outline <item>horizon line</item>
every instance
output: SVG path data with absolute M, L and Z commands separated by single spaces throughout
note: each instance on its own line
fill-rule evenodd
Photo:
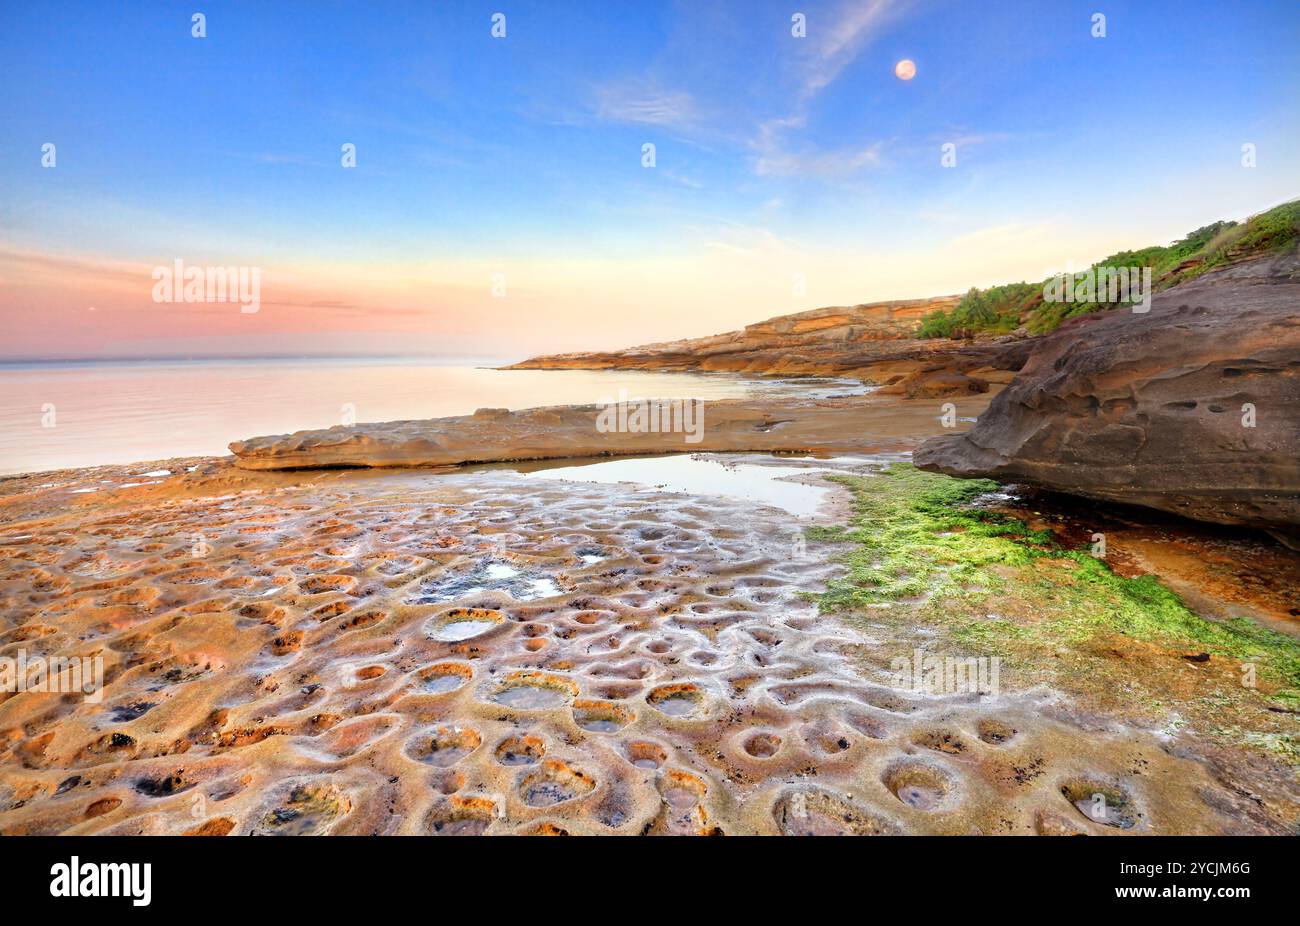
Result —
M 234 361 L 239 360 L 318 360 L 329 359 L 352 360 L 379 360 L 383 359 L 424 360 L 458 359 L 469 360 L 507 360 L 507 357 L 493 357 L 475 353 L 456 353 L 438 354 L 416 353 L 409 354 L 389 353 L 361 354 L 351 353 L 316 353 L 312 354 L 186 354 L 95 356 L 59 357 L 0 357 L 0 365 L 74 363 L 177 362 L 220 360 Z

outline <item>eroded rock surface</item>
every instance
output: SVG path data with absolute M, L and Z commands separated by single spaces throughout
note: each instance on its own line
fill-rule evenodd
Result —
M 1300 259 L 1293 253 L 1226 268 L 1156 295 L 1149 312 L 1114 311 L 1075 318 L 1039 341 L 1024 368 L 969 431 L 929 440 L 915 455 L 918 467 L 952 475 L 1024 482 L 1087 497 L 1141 505 L 1215 523 L 1248 525 L 1270 530 L 1294 544 L 1300 527 Z
M 360 834 L 1279 833 L 1294 816 L 1295 784 L 1273 779 L 1265 790 L 1225 753 L 1226 772 L 1183 754 L 1187 746 L 1117 719 L 1076 716 L 1048 690 L 1016 687 L 1010 670 L 998 698 L 914 693 L 866 662 L 867 654 L 909 654 L 932 638 L 873 623 L 847 624 L 808 601 L 838 570 L 819 541 L 792 557 L 789 513 L 728 498 L 492 472 L 444 474 L 413 472 L 251 473 L 210 461 L 159 484 L 114 490 L 132 471 L 112 468 L 14 480 L 0 500 L 0 640 L 41 656 L 100 655 L 105 667 L 101 700 L 26 690 L 0 699 L 0 834 Z M 875 471 L 871 461 L 806 462 L 810 470 Z M 546 596 L 520 600 L 518 576 L 549 581 Z M 1097 792 L 1118 815 L 1096 817 Z
M 705 403 L 698 441 L 685 431 L 634 432 L 601 430 L 598 425 L 599 406 L 562 406 L 522 410 L 482 409 L 470 416 L 366 424 L 253 438 L 229 445 L 239 467 L 246 469 L 279 469 L 346 466 L 438 466 L 471 463 L 674 452 L 728 451 L 849 452 L 869 442 L 894 449 L 909 449 L 925 437 L 943 433 L 937 403 L 872 395 L 819 399 L 721 401 Z M 973 416 L 987 406 L 988 396 L 973 393 L 961 403 L 962 416 Z

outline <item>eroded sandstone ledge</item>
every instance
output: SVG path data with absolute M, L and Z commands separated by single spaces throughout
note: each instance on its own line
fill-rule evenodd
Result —
M 1027 357 L 1028 338 L 1008 337 L 977 342 L 947 340 L 918 340 L 914 336 L 922 318 L 930 312 L 951 310 L 961 297 L 945 296 L 927 299 L 901 300 L 844 307 L 828 307 L 772 318 L 735 331 L 704 337 L 651 344 L 610 352 L 574 352 L 530 358 L 505 369 L 604 369 L 725 372 L 782 376 L 842 376 L 889 386 L 936 370 L 978 372 L 985 381 L 1005 382 L 1005 377 L 983 375 L 993 371 L 1015 371 Z
M 909 450 L 921 440 L 943 432 L 939 402 L 873 395 L 826 399 L 732 400 L 705 403 L 700 441 L 687 441 L 684 433 L 604 433 L 597 428 L 598 406 L 560 406 L 520 410 L 482 409 L 472 415 L 425 420 L 373 423 L 252 438 L 230 444 L 237 466 L 248 470 L 329 467 L 443 466 L 476 463 L 615 455 L 717 451 L 805 452 L 817 453 L 854 451 L 873 443 Z M 961 417 L 976 417 L 987 405 L 990 394 L 974 394 L 956 401 Z
M 926 444 L 915 456 L 919 467 L 952 475 L 1028 483 L 1091 498 L 1140 505 L 1211 522 L 1264 528 L 1295 544 L 1300 523 L 1300 257 L 1294 252 L 1225 268 L 1155 295 L 1149 313 L 1120 310 L 1077 317 L 1036 342 L 1028 363 L 969 432 L 943 436 Z

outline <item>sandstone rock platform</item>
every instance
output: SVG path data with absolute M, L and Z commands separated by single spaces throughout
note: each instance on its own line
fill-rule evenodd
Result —
M 740 451 L 829 453 L 854 451 L 870 443 L 908 451 L 925 438 L 943 433 L 940 405 L 936 402 L 870 395 L 835 398 L 721 401 L 705 403 L 697 442 L 684 432 L 606 432 L 598 428 L 599 406 L 561 406 L 519 410 L 481 409 L 473 415 L 425 420 L 385 422 L 252 438 L 230 444 L 238 467 L 252 470 L 336 467 L 446 466 L 475 463 L 703 451 Z M 974 417 L 988 405 L 988 395 L 975 394 L 958 401 L 962 417 Z

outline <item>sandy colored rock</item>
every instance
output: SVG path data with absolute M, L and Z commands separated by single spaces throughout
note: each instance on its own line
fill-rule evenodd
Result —
M 1196 743 L 1109 718 L 1075 717 L 1050 690 L 1017 686 L 1009 672 L 999 698 L 921 694 L 901 689 L 867 657 L 911 652 L 925 640 L 821 612 L 810 599 L 837 573 L 832 546 L 813 539 L 792 557 L 791 535 L 800 525 L 788 512 L 723 496 L 682 494 L 647 485 L 582 483 L 509 472 L 365 471 L 251 472 L 207 459 L 159 483 L 123 488 L 138 465 L 20 477 L 0 482 L 0 634 L 44 655 L 101 655 L 106 667 L 102 701 L 29 691 L 0 697 L 0 834 L 23 834 L 889 834 L 1031 833 L 1042 830 L 1194 834 L 1286 831 L 1295 785 L 1270 778 L 1267 803 L 1243 813 L 1259 775 L 1225 752 L 1222 770 L 1189 753 Z M 1122 831 L 1087 818 L 1064 788 L 1088 794 L 1100 786 L 1131 810 L 1132 827 Z M 806 479 L 877 468 L 869 458 L 802 461 Z M 793 461 L 727 457 L 702 465 L 789 467 Z M 497 581 L 465 588 L 485 563 L 497 568 Z M 520 579 L 549 581 L 546 593 L 522 595 Z
M 918 467 L 954 475 L 1024 482 L 1088 497 L 1141 505 L 1211 522 L 1261 527 L 1295 539 L 1300 521 L 1300 261 L 1295 253 L 1240 264 L 1155 295 L 1148 314 L 1120 310 L 1079 317 L 1039 340 L 1025 367 L 969 432 L 935 438 L 916 453 Z
M 979 378 L 970 376 L 961 372 L 940 367 L 936 369 L 925 368 L 909 374 L 894 384 L 882 387 L 879 392 L 884 395 L 904 395 L 910 398 L 937 398 L 962 396 L 987 392 L 990 387 L 989 382 Z
M 690 434 L 654 432 L 637 433 L 601 431 L 598 427 L 599 406 L 562 406 L 514 411 L 484 408 L 473 415 L 416 421 L 385 422 L 253 438 L 229 445 L 239 467 L 247 469 L 354 466 L 367 467 L 462 465 L 468 463 L 654 453 L 715 451 L 846 452 L 861 448 L 866 443 L 908 450 L 924 438 L 943 433 L 940 405 L 934 402 L 872 395 L 828 399 L 732 400 L 704 403 L 700 440 L 689 441 Z M 960 404 L 962 417 L 974 417 L 987 406 L 988 396 L 974 394 Z
M 935 311 L 949 311 L 961 299 L 957 295 L 925 299 L 901 300 L 844 307 L 828 307 L 772 318 L 735 331 L 705 337 L 652 344 L 609 352 L 576 352 L 530 358 L 507 369 L 623 369 L 685 371 L 723 371 L 780 376 L 844 376 L 887 385 L 924 367 L 943 367 L 962 371 L 982 366 L 1005 370 L 1017 370 L 1026 356 L 1026 337 L 1007 337 L 977 341 L 940 339 L 919 341 L 914 335 L 923 317 Z

